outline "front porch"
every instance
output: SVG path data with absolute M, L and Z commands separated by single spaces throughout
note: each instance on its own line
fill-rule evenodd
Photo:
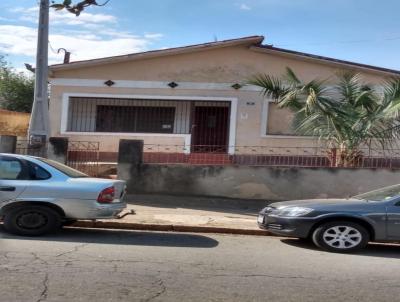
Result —
M 92 138 L 96 135 L 96 140 L 107 143 L 111 140 L 117 142 L 115 138 L 141 139 L 147 145 L 161 144 L 166 145 L 180 145 L 176 150 L 177 156 L 186 154 L 204 153 L 233 154 L 234 150 L 228 147 L 235 145 L 237 99 L 224 98 L 194 97 L 138 96 L 84 95 L 73 95 L 64 95 L 63 114 L 61 126 L 61 134 L 69 137 Z M 105 158 L 114 156 L 109 146 L 103 153 Z M 114 143 L 114 150 L 117 151 L 118 145 Z

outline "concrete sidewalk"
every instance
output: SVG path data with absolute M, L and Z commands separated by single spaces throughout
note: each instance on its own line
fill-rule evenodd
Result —
M 129 203 L 128 210 L 134 209 L 136 214 L 127 216 L 119 220 L 102 220 L 94 222 L 88 221 L 80 221 L 73 225 L 79 227 L 111 228 L 120 229 L 154 230 L 159 231 L 199 232 L 241 234 L 258 235 L 269 235 L 268 232 L 259 229 L 256 221 L 258 212 L 263 207 L 268 203 L 264 201 L 254 201 L 199 197 L 188 197 L 161 195 L 131 195 L 126 199 Z

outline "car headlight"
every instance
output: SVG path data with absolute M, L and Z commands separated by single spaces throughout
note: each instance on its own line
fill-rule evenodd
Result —
M 270 213 L 275 209 L 272 207 L 268 206 L 264 208 L 261 212 L 261 213 L 265 214 Z
M 278 209 L 278 210 L 275 214 L 278 216 L 293 217 L 297 217 L 306 215 L 313 211 L 313 209 L 302 207 L 285 207 L 287 208 Z

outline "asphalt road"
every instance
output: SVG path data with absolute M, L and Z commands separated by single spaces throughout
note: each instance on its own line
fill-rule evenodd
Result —
M 198 234 L 69 229 L 57 234 L 41 238 L 21 238 L 10 236 L 0 230 L 0 301 L 174 301 L 375 301 L 398 301 L 400 296 L 400 245 L 371 245 L 364 252 L 354 255 L 332 254 L 316 250 L 312 246 L 293 239 L 284 240 L 268 237 Z

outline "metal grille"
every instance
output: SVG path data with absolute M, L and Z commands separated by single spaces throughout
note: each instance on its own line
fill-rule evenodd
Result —
M 228 140 L 230 107 L 230 102 L 204 101 L 166 100 L 158 100 L 103 98 L 93 98 L 71 97 L 69 106 L 67 130 L 73 132 L 103 132 L 128 133 L 192 134 L 193 145 L 208 145 L 212 153 L 216 150 L 212 145 L 225 154 Z M 204 152 L 193 147 L 192 152 Z
M 268 166 L 301 167 L 319 167 L 342 168 L 379 168 L 400 169 L 400 149 L 394 149 L 386 150 L 369 148 L 365 148 L 357 150 L 357 155 L 350 159 L 344 159 L 337 150 L 331 148 L 321 147 L 280 147 L 258 146 L 232 146 L 228 148 L 236 153 L 231 155 L 221 152 L 226 149 L 226 146 L 195 146 L 198 150 L 202 150 L 205 152 L 188 153 L 189 148 L 181 145 L 145 145 L 143 159 L 145 163 L 168 164 L 216 165 Z
M 79 141 L 69 141 L 68 143 L 67 160 L 66 164 L 71 167 L 89 175 L 95 177 L 99 175 L 99 142 Z M 18 140 L 16 146 L 16 154 L 36 156 L 39 157 L 47 157 L 48 142 L 42 147 L 37 147 L 29 145 L 29 140 Z
M 206 104 L 204 105 L 195 107 L 194 114 L 194 122 L 192 126 L 192 152 L 197 153 L 201 153 L 205 152 L 212 153 L 227 153 L 227 149 L 229 128 L 229 115 L 230 107 L 210 106 Z
M 40 157 L 46 157 L 47 155 L 47 142 L 45 145 L 41 146 L 29 145 L 29 140 L 25 139 L 21 139 L 23 140 L 17 140 L 16 149 L 16 154 L 27 155 L 35 156 Z
M 68 144 L 67 165 L 73 168 L 89 175 L 95 177 L 99 175 L 99 142 L 79 141 L 70 141 Z
M 108 106 L 103 105 L 97 106 L 96 129 L 97 132 L 109 132 L 152 133 L 172 133 L 174 129 L 175 107 L 166 107 L 162 108 L 158 107 L 120 106 Z
M 193 103 L 189 101 L 149 100 L 129 99 L 92 98 L 71 97 L 70 100 L 67 130 L 73 132 L 105 132 L 138 133 L 162 133 L 189 134 L 191 130 L 191 112 Z

